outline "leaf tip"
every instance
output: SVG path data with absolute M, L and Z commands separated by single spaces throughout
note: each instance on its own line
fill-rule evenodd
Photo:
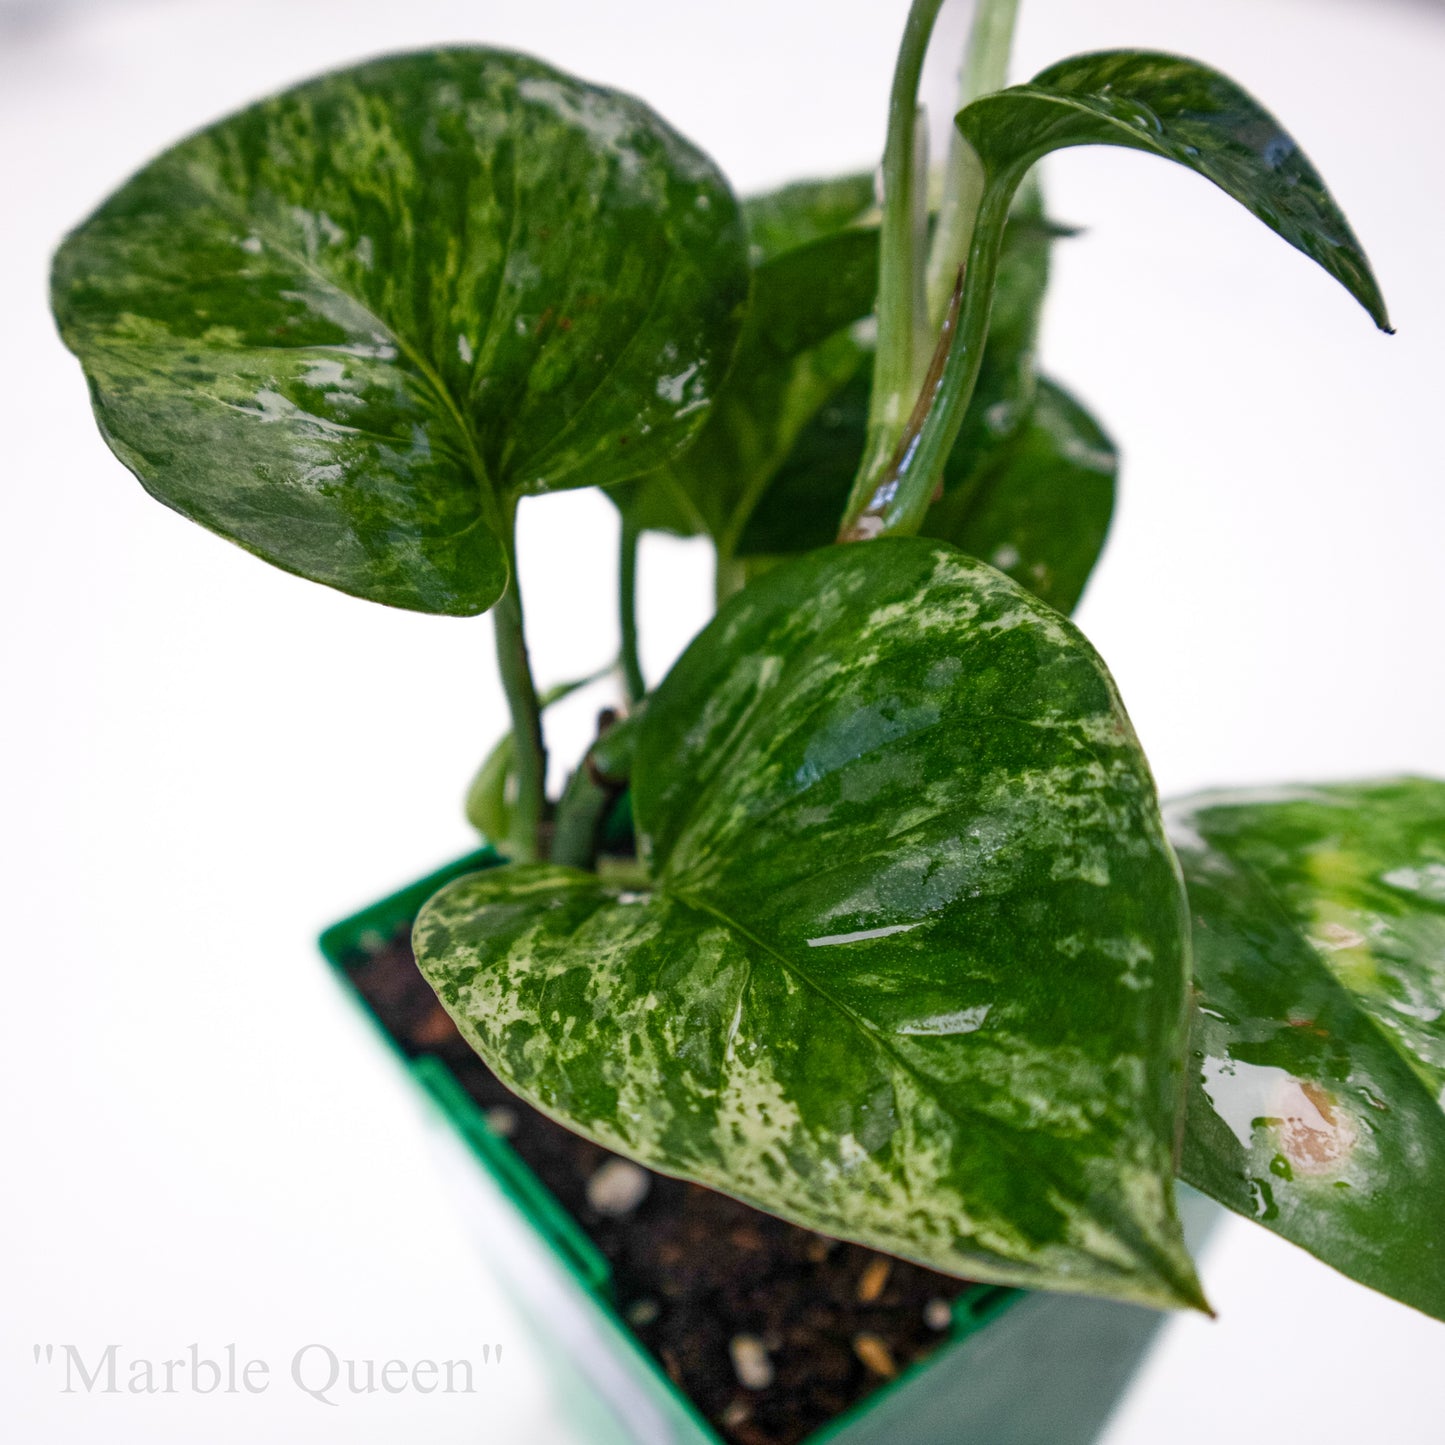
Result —
M 1181 1307 L 1189 1309 L 1201 1314 L 1212 1321 L 1217 1320 L 1219 1316 L 1204 1292 L 1197 1275 L 1191 1268 L 1186 1288 L 1179 1294 L 1178 1302 Z

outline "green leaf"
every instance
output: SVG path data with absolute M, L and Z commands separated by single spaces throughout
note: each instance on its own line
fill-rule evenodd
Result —
M 392 57 L 317 79 L 243 111 L 179 144 L 136 175 L 65 241 L 54 263 L 53 302 L 66 342 L 84 362 L 100 427 L 117 455 L 161 501 L 283 568 L 373 600 L 424 611 L 469 614 L 488 608 L 507 582 L 500 519 L 511 495 L 620 481 L 656 467 L 688 443 L 730 361 L 747 284 L 745 238 L 736 203 L 713 165 L 640 103 L 503 51 L 456 49 Z
M 1233 81 L 1202 64 L 1175 56 L 1150 52 L 1116 51 L 1073 57 L 1044 70 L 1032 82 L 979 98 L 958 114 L 957 123 L 994 180 L 1020 176 L 1044 154 L 1075 145 L 1108 144 L 1143 150 L 1176 162 L 1209 179 L 1346 287 L 1382 329 L 1389 329 L 1385 306 L 1364 252 L 1316 170 L 1281 125 Z
M 755 265 L 791 249 L 819 239 L 856 222 L 875 205 L 875 180 L 871 171 L 824 180 L 795 182 L 774 191 L 742 199 L 742 211 L 749 237 L 751 261 Z
M 730 553 L 757 499 L 808 420 L 858 367 L 865 353 L 846 328 L 871 313 L 877 288 L 877 232 L 871 229 L 849 229 L 800 245 L 764 262 L 755 270 L 752 300 L 731 373 L 694 445 L 676 461 L 641 480 L 616 499 L 639 527 L 690 535 L 705 530 L 723 550 Z
M 844 505 L 866 441 L 872 370 L 864 361 L 847 381 L 813 415 L 768 483 L 740 535 L 736 553 L 743 558 L 790 556 L 824 547 L 835 541 Z
M 981 1280 L 1105 1294 L 1157 1305 L 1202 1303 L 1178 1230 L 1171 1189 L 1186 1018 L 1187 916 L 1146 765 L 1105 668 L 1075 628 L 997 572 L 937 541 L 891 539 L 816 553 L 780 566 L 736 596 L 691 646 L 647 705 L 632 773 L 633 805 L 652 887 L 628 891 L 593 875 L 541 864 L 460 880 L 427 903 L 414 932 L 421 967 L 471 1042 L 511 1088 L 571 1127 L 651 1166 L 725 1191 L 796 1222 Z
M 950 456 L 944 476 L 944 494 L 927 512 L 921 533 L 945 540 L 999 568 L 1059 611 L 1068 613 L 1076 606 L 1104 544 L 1112 515 L 1119 458 L 1110 439 L 1075 399 L 1051 381 L 1042 378 L 1022 431 L 980 452 L 961 442 Z M 752 516 L 739 551 L 747 557 L 823 547 L 831 539 L 866 437 L 869 382 L 866 372 L 859 374 L 817 414 Z
M 965 422 L 944 471 L 946 494 L 970 494 L 987 469 L 999 467 L 1001 449 L 1027 426 L 1035 393 L 1034 347 L 1048 276 L 1050 247 L 1060 229 L 1045 219 L 1037 190 L 1032 188 L 1021 198 L 1006 231 L 987 346 L 978 383 Z M 868 366 L 859 364 L 848 381 L 810 418 L 752 510 L 737 547 L 740 557 L 796 554 L 833 541 L 866 440 L 871 380 Z M 949 532 L 929 526 L 928 533 L 956 541 Z
M 966 463 L 971 458 L 981 473 L 1001 445 L 1019 434 L 1027 423 L 1036 388 L 1036 344 L 1049 279 L 1053 242 L 1073 233 L 1046 218 L 1041 189 L 1031 181 L 1025 184 L 1014 202 L 1004 234 L 982 362 L 973 395 L 951 455 L 952 467 L 945 469 L 945 488 L 955 490 L 973 477 Z
M 1074 610 L 1103 548 L 1113 511 L 1119 457 L 1113 443 L 1087 411 L 1061 387 L 1041 378 L 1033 411 L 1021 433 L 994 453 L 973 484 L 948 491 L 925 515 L 923 534 L 943 538 L 998 567 L 1063 614 Z
M 1181 1176 L 1221 1203 L 1301 1246 L 1344 1274 L 1438 1318 L 1445 1318 L 1445 782 L 1409 779 L 1200 796 L 1168 810 L 1193 912 L 1197 995 Z
M 927 412 L 908 419 L 887 464 L 861 471 L 850 492 L 841 533 L 850 538 L 919 531 L 971 406 L 983 364 L 1001 250 L 1014 198 L 1029 169 L 1047 153 L 1076 145 L 1107 144 L 1143 150 L 1179 163 L 1212 181 L 1343 284 L 1383 329 L 1389 330 L 1384 304 L 1364 253 L 1316 171 L 1277 122 L 1232 81 L 1191 60 L 1143 52 L 1111 52 L 1069 59 L 1043 72 L 1029 84 L 982 96 L 960 111 L 955 122 L 980 159 L 985 178 L 957 308 L 958 317 Z
M 464 811 L 468 821 L 489 841 L 502 848 L 511 836 L 513 799 L 515 791 L 515 743 L 513 733 L 509 731 L 497 743 L 481 764 L 468 788 Z M 614 669 L 610 665 L 591 675 L 557 684 L 542 692 L 538 700 L 541 713 L 575 692 L 598 681 Z
M 511 836 L 513 799 L 511 795 L 515 787 L 515 738 L 510 730 L 496 744 L 481 764 L 468 787 L 464 808 L 466 818 L 486 840 L 504 843 Z
M 742 202 L 755 272 L 754 307 L 719 407 L 698 441 L 696 455 L 609 490 L 609 496 L 637 530 L 667 532 L 679 536 L 710 535 L 726 544 L 739 526 L 738 507 L 748 508 L 776 464 L 780 452 L 829 392 L 858 368 L 864 353 L 849 337 L 834 333 L 871 312 L 876 291 L 877 229 L 838 234 L 872 205 L 873 177 L 861 175 L 795 184 Z M 805 253 L 788 261 L 780 258 L 798 248 Z

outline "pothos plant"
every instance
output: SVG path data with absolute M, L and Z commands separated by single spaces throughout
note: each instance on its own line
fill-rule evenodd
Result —
M 808 1226 L 975 1279 L 1206 1308 L 1175 1214 L 1175 1175 L 1377 1289 L 1445 1318 L 1445 784 L 1416 780 L 1201 797 L 1162 816 L 1148 766 L 1104 663 L 1067 618 L 1101 549 L 1113 504 L 1116 455 L 1106 434 L 1073 395 L 1035 371 L 1033 346 L 1055 226 L 1030 176 L 1036 161 L 1065 146 L 1119 145 L 1163 157 L 1210 180 L 1339 281 L 1386 330 L 1386 308 L 1363 252 L 1313 166 L 1272 116 L 1222 74 L 1172 55 L 1120 51 L 1072 58 L 1004 89 L 1016 0 L 981 0 L 968 47 L 953 143 L 939 173 L 927 166 L 916 96 L 938 0 L 913 0 L 893 81 L 879 194 L 870 175 L 804 183 L 739 203 L 711 161 L 639 101 L 500 50 L 458 48 L 384 58 L 303 84 L 195 134 L 141 170 L 66 239 L 54 263 L 53 304 L 109 445 L 156 498 L 277 566 L 374 602 L 436 614 L 492 614 L 512 730 L 473 783 L 469 812 L 513 861 L 448 885 L 424 907 L 414 933 L 420 966 L 483 1059 L 526 1100 L 607 1147 Z M 621 512 L 621 715 L 552 802 L 515 562 L 514 520 L 525 496 L 604 487 Z M 712 539 L 719 612 L 651 692 L 638 665 L 634 595 L 638 535 L 650 529 Z

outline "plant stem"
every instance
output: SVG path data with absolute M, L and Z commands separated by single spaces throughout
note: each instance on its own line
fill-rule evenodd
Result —
M 943 0 L 912 0 L 892 82 L 883 165 L 883 214 L 880 228 L 878 326 L 867 443 L 849 507 L 851 513 L 854 500 L 871 493 L 873 480 L 886 464 L 903 429 L 921 372 L 918 329 L 923 283 L 919 253 L 919 192 L 925 193 L 924 228 L 926 232 L 926 167 L 919 152 L 919 81 L 930 37 Z
M 499 670 L 511 717 L 517 792 L 508 847 L 513 862 L 534 862 L 539 855 L 540 828 L 545 808 L 545 781 L 546 759 L 538 697 L 531 671 L 525 634 L 515 542 L 515 500 L 506 504 L 505 535 L 511 574 L 506 592 L 493 609 L 494 630 Z
M 892 459 L 858 515 L 846 517 L 839 540 L 862 540 L 884 533 L 915 535 L 934 497 L 943 466 L 957 438 L 975 388 L 987 334 L 1003 236 L 1012 200 L 1027 166 L 1009 174 L 987 179 L 967 260 L 960 270 L 929 374 Z
M 629 708 L 635 707 L 646 693 L 646 685 L 639 658 L 636 607 L 637 564 L 640 532 L 624 512 L 622 521 L 619 560 L 619 583 L 620 663 L 625 696 Z
M 976 153 L 956 127 L 952 127 L 940 208 L 928 261 L 926 290 L 929 323 L 934 330 L 942 324 L 959 267 L 966 257 L 983 191 L 984 173 Z M 978 0 L 961 70 L 956 110 L 961 110 L 980 96 L 1005 87 L 1019 0 Z
M 884 220 L 880 243 L 879 335 L 868 440 L 839 533 L 840 541 L 862 540 L 885 531 L 911 533 L 918 531 L 976 383 L 991 308 L 1001 231 L 980 252 L 976 244 L 983 206 L 990 203 L 989 180 L 975 151 L 956 129 L 950 147 L 939 219 L 924 277 L 913 277 L 914 288 L 925 292 L 919 336 L 937 336 L 931 359 L 913 373 L 906 401 L 913 409 L 904 417 L 897 397 L 879 393 L 897 374 L 897 355 L 884 361 L 884 337 L 921 310 L 915 293 L 906 305 L 884 286 L 889 244 L 888 169 L 899 113 L 899 87 L 914 21 L 926 3 L 915 0 L 895 78 L 885 170 Z M 1019 0 L 978 0 L 960 75 L 959 108 L 1004 85 Z M 992 192 L 992 200 L 1004 194 L 1004 217 L 1018 178 Z M 911 82 L 916 96 L 919 70 L 910 61 Z M 973 274 L 982 264 L 987 273 Z

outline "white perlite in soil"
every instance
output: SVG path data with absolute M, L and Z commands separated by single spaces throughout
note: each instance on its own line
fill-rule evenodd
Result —
M 588 1179 L 586 1190 L 588 1203 L 595 1212 L 606 1217 L 619 1217 L 630 1213 L 640 1205 L 650 1189 L 651 1176 L 644 1169 L 629 1161 L 615 1158 L 607 1161 Z
M 735 1373 L 740 1383 L 747 1389 L 760 1390 L 768 1388 L 774 1381 L 774 1367 L 763 1342 L 754 1335 L 738 1335 L 731 1340 L 729 1348 Z

